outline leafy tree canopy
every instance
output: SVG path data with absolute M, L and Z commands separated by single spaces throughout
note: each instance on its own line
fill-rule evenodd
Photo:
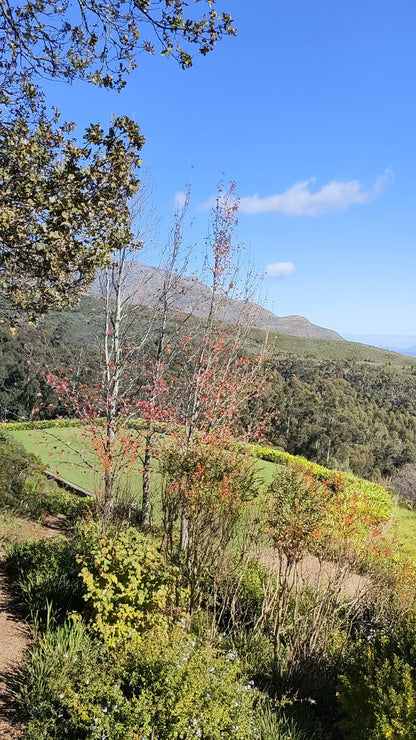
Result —
M 39 81 L 44 77 L 66 80 L 84 79 L 98 85 L 119 90 L 125 83 L 126 76 L 135 66 L 138 53 L 144 50 L 173 56 L 184 69 L 192 64 L 191 48 L 207 55 L 222 36 L 235 34 L 230 14 L 215 11 L 215 0 L 197 0 L 190 5 L 184 0 L 49 0 L 0 0 L 0 293 L 16 307 L 36 314 L 70 303 L 83 288 L 91 282 L 97 269 L 103 266 L 110 252 L 134 243 L 127 203 L 139 187 L 135 169 L 140 165 L 138 153 L 144 141 L 136 124 L 126 117 L 115 119 L 106 134 L 100 125 L 90 125 L 84 136 L 84 144 L 77 145 L 73 137 L 74 125 L 60 123 L 58 114 L 47 116 Z
M 23 2 L 0 0 L 0 80 L 3 92 L 13 86 L 12 79 L 18 69 L 27 77 L 38 75 L 68 80 L 86 79 L 104 87 L 120 89 L 125 83 L 125 77 L 136 65 L 137 54 L 141 51 L 153 53 L 158 50 L 165 55 L 172 55 L 184 69 L 192 65 L 191 50 L 196 48 L 203 56 L 212 50 L 216 42 L 224 36 L 236 34 L 230 14 L 216 12 L 214 0 L 197 0 L 190 4 L 184 0 L 62 0 L 27 0 Z
M 43 111 L 34 124 L 17 108 L 8 120 L 0 119 L 0 292 L 18 308 L 37 314 L 73 302 L 76 297 L 93 279 L 97 268 L 105 262 L 110 252 L 134 243 L 128 201 L 135 193 L 139 184 L 136 172 L 140 163 L 139 152 L 143 142 L 138 126 L 126 117 L 115 118 L 107 132 L 98 124 L 91 125 L 85 132 L 83 144 L 77 145 L 73 137 L 74 125 L 60 123 L 58 114 L 49 119 Z

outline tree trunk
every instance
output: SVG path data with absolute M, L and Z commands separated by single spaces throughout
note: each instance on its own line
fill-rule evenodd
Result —
M 143 526 L 147 527 L 150 523 L 150 475 L 151 453 L 151 444 L 153 433 L 153 425 L 150 420 L 146 434 L 142 481 L 143 486 L 142 499 L 141 522 Z

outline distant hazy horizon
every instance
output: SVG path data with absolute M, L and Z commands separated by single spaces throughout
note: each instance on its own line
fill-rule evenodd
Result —
M 416 334 L 411 335 L 407 334 L 342 334 L 343 338 L 352 341 L 384 348 L 393 348 L 398 350 L 411 349 L 416 349 Z

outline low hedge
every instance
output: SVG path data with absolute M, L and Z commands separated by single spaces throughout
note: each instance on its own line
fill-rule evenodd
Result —
M 0 429 L 9 432 L 24 430 L 58 428 L 62 428 L 81 427 L 85 426 L 85 420 L 64 418 L 66 419 L 58 419 L 34 421 L 10 422 L 0 422 Z
M 58 428 L 85 427 L 92 423 L 91 420 L 85 419 L 61 418 L 35 421 L 7 422 L 0 422 L 0 430 L 12 431 Z M 146 422 L 142 419 L 132 419 L 127 422 L 127 428 L 146 429 Z M 165 432 L 168 428 L 168 424 L 159 422 L 152 425 L 156 432 Z M 100 425 L 104 423 L 104 418 L 96 418 L 93 423 Z
M 362 502 L 363 508 L 368 509 L 371 516 L 379 522 L 388 521 L 392 515 L 393 505 L 391 497 L 388 491 L 380 485 L 360 478 L 352 474 L 339 471 L 334 471 L 312 462 L 301 456 L 295 456 L 279 449 L 258 445 L 250 445 L 249 448 L 252 455 L 260 459 L 281 465 L 299 465 L 311 473 L 315 478 L 328 484 L 341 485 L 349 496 L 359 496 Z

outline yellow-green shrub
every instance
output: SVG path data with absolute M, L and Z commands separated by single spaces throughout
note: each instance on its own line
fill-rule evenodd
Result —
M 121 532 L 116 536 L 104 536 L 89 555 L 88 561 L 82 557 L 77 560 L 81 566 L 80 576 L 86 589 L 85 599 L 88 603 L 91 615 L 90 623 L 92 628 L 105 642 L 109 647 L 114 647 L 122 643 L 130 636 L 156 626 L 167 628 L 172 619 L 178 617 L 178 609 L 175 605 L 180 595 L 176 590 L 176 569 L 166 562 L 155 541 L 134 529 L 130 528 Z
M 187 740 L 191 738 L 201 738 L 205 740 L 241 740 L 260 739 L 253 711 L 257 693 L 251 682 L 244 678 L 240 661 L 236 652 L 221 653 L 208 642 L 188 635 L 179 626 L 167 636 L 156 632 L 138 639 L 137 649 L 131 651 L 126 664 L 126 673 L 129 677 L 130 687 L 137 698 L 136 713 L 140 704 L 143 720 L 143 737 L 149 737 L 153 734 L 161 740 Z
M 115 653 L 108 650 L 104 643 L 92 638 L 81 622 L 63 625 L 53 632 L 49 631 L 37 641 L 21 676 L 18 700 L 28 720 L 26 740 L 135 740 L 153 737 L 158 740 L 189 740 L 194 737 L 203 740 L 260 740 L 254 709 L 258 694 L 244 676 L 236 653 L 222 654 L 208 643 L 191 638 L 179 624 L 168 634 L 161 628 L 135 637 L 124 650 Z

